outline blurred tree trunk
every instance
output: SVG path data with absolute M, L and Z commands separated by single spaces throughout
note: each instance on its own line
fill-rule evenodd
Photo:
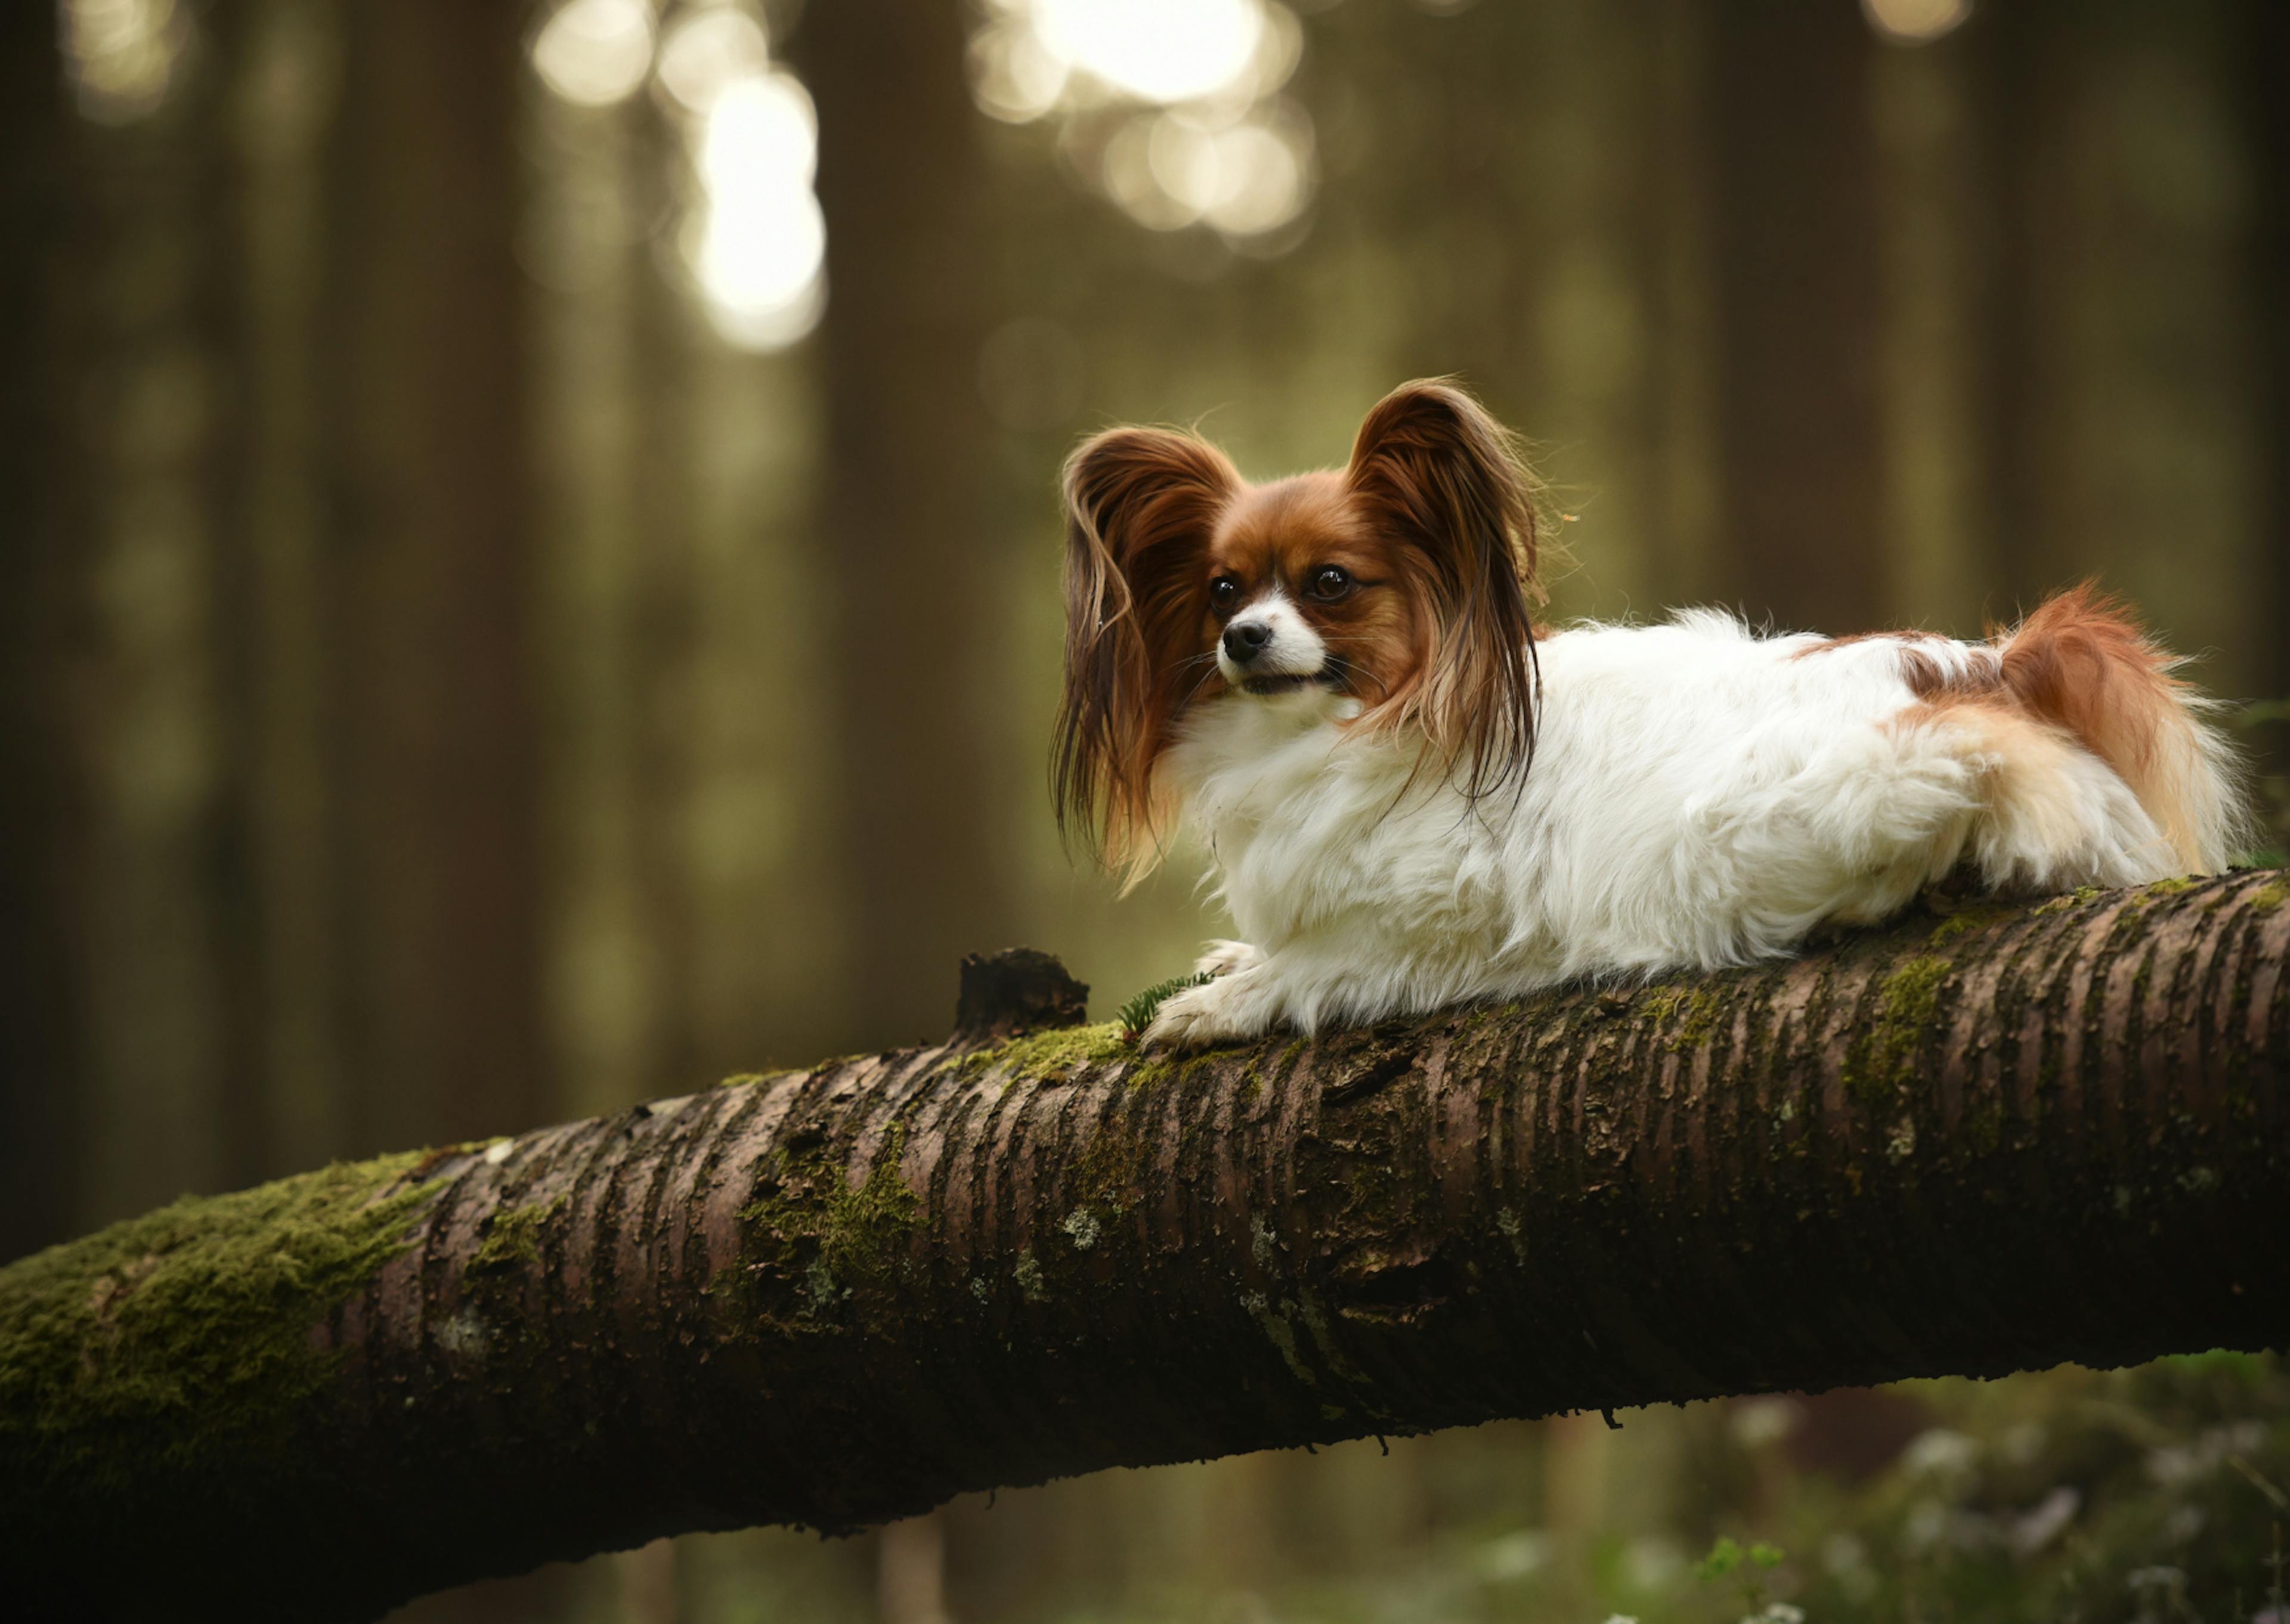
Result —
M 478 1147 L 389 1157 L 162 1211 L 0 1271 L 0 1588 L 70 1596 L 79 1616 L 359 1618 L 420 1588 L 692 1530 L 789 1520 L 831 1530 L 916 1514 L 958 1492 L 1079 1472 L 1609 1406 L 2277 1345 L 2290 1332 L 2290 1252 L 2254 1244 L 2290 1189 L 2290 875 L 2262 872 L 1905 919 L 1804 959 L 1645 988 L 1582 988 L 1173 1060 L 1141 1057 L 1109 1026 L 852 1058 Z
M 979 742 L 989 708 L 990 628 L 1009 590 L 1010 546 L 985 523 L 988 466 L 994 443 L 976 383 L 989 266 L 979 122 L 965 92 L 964 13 L 956 5 L 839 0 L 807 9 L 797 43 L 821 121 L 818 190 L 828 224 L 829 305 L 821 345 L 827 428 L 823 498 L 813 525 L 821 546 L 818 698 L 840 708 L 830 748 L 839 756 L 834 796 L 850 899 L 843 908 L 849 1041 L 909 1041 L 941 1028 L 954 991 L 949 971 L 966 948 L 1001 938 L 1013 920 L 1000 776 Z
M 2043 243 L 2047 228 L 2046 190 L 2062 97 L 2058 52 L 2046 48 L 2046 31 L 2059 27 L 2049 0 L 2015 0 L 2015 4 L 1980 7 L 1963 29 L 1979 188 L 1973 200 L 1981 305 L 1974 345 L 1977 382 L 1973 428 L 1984 450 L 1981 494 L 1988 508 L 1994 548 L 1991 616 L 2001 621 L 2059 583 L 2047 526 L 2038 404 L 2046 384 L 2037 332 Z
M 326 0 L 244 0 L 210 12 L 211 65 L 219 107 L 212 228 L 219 240 L 209 317 L 235 385 L 211 498 L 219 516 L 214 554 L 223 829 L 214 874 L 218 959 L 225 970 L 220 1091 L 234 1124 L 225 1150 L 237 1183 L 326 1160 L 348 1149 L 334 1024 L 334 917 L 327 833 L 328 647 L 324 597 L 317 337 L 324 239 L 324 154 L 340 71 L 336 8 Z
M 1708 63 L 1712 10 L 1697 0 L 1663 0 L 1655 12 L 1652 103 L 1659 163 L 1648 185 L 1649 231 L 1660 268 L 1653 347 L 1654 448 L 1649 459 L 1659 489 L 1653 604 L 1677 604 L 1725 599 L 1735 586 L 1732 564 L 1723 556 L 1719 413 L 1716 404 L 1718 338 L 1712 262 L 1715 207 L 1704 104 L 1712 93 Z
M 1879 151 L 1882 326 L 1880 377 L 1884 471 L 1883 621 L 1974 636 L 2010 594 L 1999 591 L 2003 578 L 1992 443 L 1983 428 L 1994 391 L 1987 348 L 1992 308 L 1989 161 L 1978 138 L 1981 28 L 1966 26 L 1936 43 L 1883 48 L 1873 63 L 1871 110 Z
M 524 8 L 455 0 L 396 0 L 344 8 L 344 80 L 332 187 L 327 397 L 333 524 L 327 586 L 332 666 L 332 860 L 342 931 L 336 965 L 340 1043 L 358 1145 L 493 1132 L 550 1109 L 540 1037 L 536 713 L 527 630 L 528 506 L 521 283 L 511 244 L 519 212 L 516 139 Z
M 79 1079 L 69 872 L 74 863 L 66 670 L 76 612 L 69 423 L 74 398 L 66 354 L 76 308 L 64 269 L 71 163 L 54 4 L 7 6 L 0 30 L 0 1258 L 11 1258 L 62 1237 L 73 1221 L 73 1100 Z
M 245 1170 L 246 1116 L 230 1082 L 240 939 L 229 918 L 244 895 L 229 799 L 222 676 L 231 636 L 219 559 L 237 420 L 228 297 L 230 175 L 220 117 L 227 61 L 218 43 L 179 12 L 180 35 L 148 39 L 145 81 L 106 84 L 100 43 L 78 86 L 84 116 L 75 135 L 73 268 L 82 320 L 62 396 L 72 404 L 70 458 L 82 481 L 71 565 L 87 612 L 68 764 L 83 811 L 71 836 L 84 854 L 76 960 L 85 1063 L 79 1092 L 82 1134 L 58 1151 L 77 1160 L 83 1221 L 122 1216 L 175 1192 L 223 1188 Z
M 1877 210 L 1878 170 L 1869 92 L 1870 60 L 1878 47 L 1856 6 L 1784 0 L 1742 0 L 1709 9 L 1708 116 L 1713 162 L 1713 262 L 1717 271 L 1718 380 L 1724 534 L 1734 575 L 1720 589 L 1758 618 L 1770 614 L 1784 628 L 1849 632 L 1878 625 L 1882 614 L 1882 446 L 1878 391 L 1882 291 Z
M 699 329 L 686 290 L 657 272 L 648 236 L 637 247 L 645 260 L 637 276 L 636 349 L 641 365 L 635 428 L 635 488 L 641 521 L 626 540 L 631 550 L 627 613 L 630 662 L 633 889 L 638 900 L 637 932 L 653 995 L 645 1024 L 645 1065 L 639 1093 L 670 1088 L 695 1075 L 695 964 L 691 829 L 700 749 L 698 666 L 700 493 L 704 487 L 697 420 L 714 403 L 702 396 L 703 349 L 716 347 Z M 681 159 L 676 132 L 646 104 L 637 153 L 643 173 L 673 176 Z
M 673 163 L 660 111 L 645 97 L 597 109 L 537 96 L 529 124 L 535 145 L 555 155 L 536 202 L 532 242 L 550 276 L 536 307 L 536 440 L 548 452 L 536 559 L 534 635 L 547 670 L 551 914 L 549 1025 L 564 1108 L 582 1115 L 611 1110 L 690 1075 L 688 932 L 680 841 L 695 709 L 687 679 L 691 624 L 689 359 L 683 294 L 661 276 L 646 228 Z
M 2254 336 L 2261 386 L 2256 465 L 2261 484 L 2256 528 L 2262 567 L 2271 572 L 2262 591 L 2266 627 L 2262 699 L 2290 700 L 2290 96 L 2284 93 L 2283 64 L 2290 61 L 2290 8 L 2272 0 L 2246 0 L 2243 94 L 2256 140 L 2255 212 L 2249 278 L 2260 325 Z M 2276 844 L 2290 844 L 2290 717 L 2275 722 L 2258 733 L 2263 769 L 2278 784 Z
M 193 76 L 196 173 L 197 276 L 188 321 L 211 370 L 211 407 L 202 439 L 196 508 L 205 518 L 203 597 L 210 605 L 207 630 L 214 773 L 204 849 L 195 869 L 202 894 L 212 1038 L 211 1092 L 215 1146 L 214 1187 L 238 1188 L 309 1163 L 282 1162 L 268 1113 L 268 997 L 260 717 L 266 688 L 252 473 L 260 313 L 247 224 L 262 181 L 242 146 L 233 103 L 249 92 L 266 7 L 244 2 L 221 7 L 207 17 Z
M 2260 650 L 2278 641 L 2253 587 L 2281 547 L 2263 523 L 2261 349 L 2253 342 L 2282 296 L 2249 277 L 2254 220 L 2265 212 L 2256 112 L 2235 89 L 2250 40 L 2238 0 L 2193 0 L 2166 11 L 2133 0 L 2034 1 L 1994 8 L 1988 118 L 2005 276 L 1993 343 L 1999 501 L 2022 528 L 2011 540 L 2019 602 L 2087 575 L 2130 596 L 2172 643 L 2201 659 L 2196 680 L 2229 695 L 2246 692 L 2259 681 Z

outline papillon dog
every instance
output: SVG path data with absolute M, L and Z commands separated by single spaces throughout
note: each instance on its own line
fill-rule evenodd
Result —
M 2178 662 L 2088 586 L 2051 598 L 2014 628 L 1977 644 L 1909 631 L 1844 637 L 1761 635 L 1728 612 L 1694 608 L 1656 625 L 1536 626 L 1538 495 L 1511 436 L 1463 389 L 1432 380 L 1403 385 L 1367 414 L 1346 468 L 1251 484 L 1213 445 L 1182 431 L 1120 427 L 1087 440 L 1065 467 L 1067 651 L 1052 776 L 1060 820 L 1135 881 L 1157 862 L 1180 820 L 1205 843 L 1214 886 L 1243 940 L 1213 942 L 1197 968 L 1214 978 L 1166 999 L 1142 1036 L 1146 1046 L 1182 1049 L 1511 996 L 1573 980 L 1730 966 L 1790 954 L 1819 925 L 1877 924 L 1962 867 L 1987 888 L 2024 894 L 2222 870 L 2247 828 L 2238 766 L 2205 701 L 2170 675 Z

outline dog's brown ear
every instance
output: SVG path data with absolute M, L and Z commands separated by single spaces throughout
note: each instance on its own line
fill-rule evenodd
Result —
M 1421 680 L 1405 704 L 1444 756 L 1454 782 L 1473 796 L 1523 781 L 1533 748 L 1537 704 L 1537 674 L 1530 608 L 1541 596 L 1534 578 L 1538 540 L 1533 488 L 1513 438 L 1469 393 L 1446 380 L 1430 380 L 1404 384 L 1374 406 L 1360 428 L 1347 475 L 1349 484 L 1381 525 L 1402 541 L 1431 620 Z
M 1223 453 L 1195 436 L 1171 430 L 1125 427 L 1099 434 L 1077 449 L 1063 471 L 1066 518 L 1064 685 L 1052 762 L 1052 793 L 1061 830 L 1080 832 L 1108 862 L 1140 878 L 1157 856 L 1160 818 L 1153 782 L 1153 769 L 1198 677 L 1189 658 L 1205 611 L 1205 556 L 1217 515 L 1242 483 Z

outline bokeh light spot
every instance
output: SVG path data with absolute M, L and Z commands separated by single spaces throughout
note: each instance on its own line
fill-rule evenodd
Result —
M 1125 121 L 1107 144 L 1102 156 L 1101 179 L 1108 194 L 1135 222 L 1155 230 L 1175 230 L 1198 221 L 1202 211 L 1171 191 L 1155 172 L 1152 156 L 1153 137 L 1162 120 L 1154 116 L 1141 115 Z
M 1293 246 L 1315 187 L 1314 137 L 1309 116 L 1277 93 L 1301 65 L 1305 35 L 1296 11 L 1277 0 L 989 0 L 991 14 L 973 34 L 969 61 L 973 97 L 982 112 L 1006 122 L 1023 123 L 1063 111 L 1059 143 L 1077 175 L 1102 191 L 1137 223 L 1163 233 L 1204 223 L 1235 247 L 1265 257 Z M 1125 116 L 1117 109 L 1122 102 L 1145 105 Z
M 1167 104 L 1208 95 L 1242 77 L 1253 63 L 1265 24 L 1261 0 L 1036 0 L 1036 26 L 1047 49 L 1119 92 L 1142 100 Z
M 1006 123 L 1023 123 L 1040 118 L 1056 107 L 1069 83 L 1069 65 L 1052 52 L 1032 27 L 1021 21 L 997 23 L 981 30 L 970 45 L 969 62 L 974 98 L 982 111 Z
M 729 192 L 747 187 L 807 187 L 816 169 L 817 123 L 813 103 L 802 84 L 789 74 L 777 72 L 745 77 L 721 89 L 707 117 L 699 158 L 701 175 L 713 192 Z
M 769 68 L 769 38 L 760 20 L 748 12 L 733 5 L 685 12 L 668 30 L 660 47 L 657 72 L 662 86 L 687 112 L 708 114 L 726 88 L 744 79 L 762 75 Z
M 67 0 L 60 12 L 62 44 L 78 105 L 84 115 L 101 124 L 125 124 L 150 114 L 163 103 L 191 33 L 188 15 L 173 0 Z M 36 4 L 38 0 L 18 0 L 18 4 Z
M 1863 13 L 1875 28 L 1888 38 L 1905 44 L 1925 44 L 1948 35 L 1969 19 L 1973 0 L 1862 0 Z
M 1219 196 L 1204 208 L 1205 218 L 1220 230 L 1237 236 L 1253 236 L 1285 226 L 1301 212 L 1309 195 L 1307 156 L 1291 137 L 1264 123 L 1245 123 L 1217 135 Z
M 643 84 L 653 63 L 655 27 L 652 7 L 643 0 L 569 0 L 553 13 L 535 38 L 532 50 L 532 66 L 545 84 L 558 97 L 580 106 L 603 108 L 621 101 Z
M 773 71 L 736 78 L 716 89 L 701 132 L 695 164 L 706 196 L 686 224 L 683 247 L 719 333 L 747 348 L 769 349 L 791 344 L 811 332 L 824 308 L 825 222 L 812 184 L 817 156 L 817 115 L 808 93 L 791 75 Z

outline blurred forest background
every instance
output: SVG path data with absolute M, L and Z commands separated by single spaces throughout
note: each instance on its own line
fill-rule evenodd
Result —
M 1456 372 L 1535 442 L 1569 520 L 1555 612 L 1621 617 L 1711 599 L 1789 627 L 1977 629 L 2086 573 L 2132 596 L 2283 772 L 2290 602 L 2290 28 L 2266 0 L 18 0 L 0 28 L 0 1258 L 149 1207 L 341 1158 L 605 1111 L 733 1073 L 941 1035 L 962 952 L 1023 941 L 1060 952 L 1109 1010 L 1213 933 L 1183 863 L 1126 901 L 1060 852 L 1043 785 L 1058 644 L 1056 464 L 1078 434 L 1115 420 L 1198 420 L 1259 476 L 1339 461 L 1366 405 L 1404 377 Z M 1058 1484 L 835 1544 L 782 1531 L 687 1540 L 421 1604 L 420 1620 L 1602 1620 L 2264 1618 L 2290 1624 L 2276 1523 L 2290 1519 L 2290 1383 L 2270 1361 L 2213 1355 L 2108 1376 L 2082 1372 L 1552 1421 Z M 1742 1313 L 1788 1314 L 1789 1281 Z

